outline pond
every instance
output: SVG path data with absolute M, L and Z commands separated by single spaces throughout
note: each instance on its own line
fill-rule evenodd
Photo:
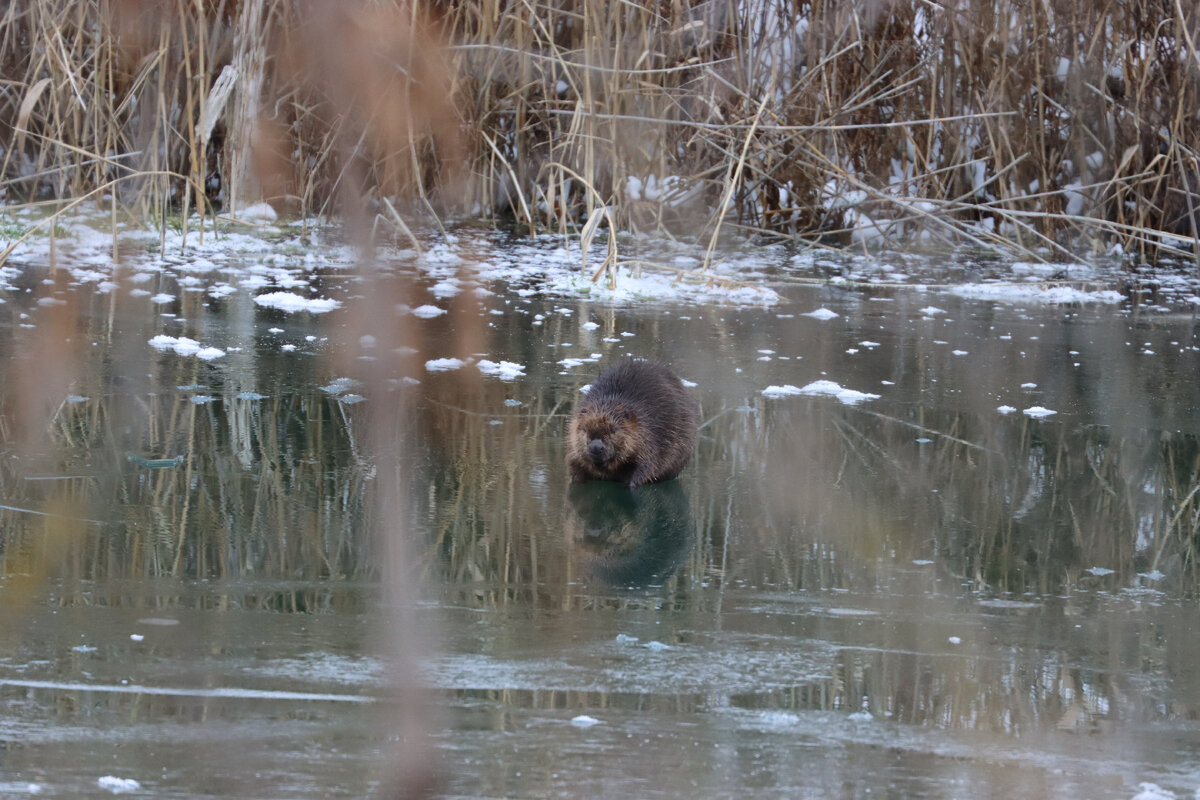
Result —
M 471 230 L 428 237 L 424 251 L 386 250 L 360 270 L 354 251 L 313 231 L 274 226 L 165 252 L 135 237 L 118 258 L 76 229 L 67 244 L 31 244 L 0 272 L 0 603 L 0 796 L 359 797 L 405 791 L 443 797 L 1190 797 L 1200 786 L 1200 654 L 1195 597 L 1200 493 L 1200 344 L 1194 285 L 1144 275 L 1129 300 L 1104 293 L 1130 280 L 1101 267 L 1014 265 L 980 253 L 861 255 L 746 246 L 721 254 L 728 271 L 665 296 L 632 275 L 610 290 L 580 278 L 580 255 L 558 241 Z M 703 420 L 695 455 L 679 480 L 629 491 L 612 483 L 570 486 L 564 465 L 566 421 L 580 391 L 605 366 L 629 355 L 667 360 L 693 388 Z M 701 255 L 682 247 L 639 243 L 640 255 L 695 275 Z

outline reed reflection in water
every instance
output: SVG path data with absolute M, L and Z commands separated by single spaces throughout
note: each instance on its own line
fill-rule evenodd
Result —
M 639 514 L 635 497 L 601 486 L 578 498 L 562 466 L 567 418 L 575 391 L 604 364 L 563 372 L 556 360 L 527 359 L 529 378 L 455 395 L 434 378 L 426 382 L 422 429 L 430 433 L 430 479 L 418 502 L 437 538 L 428 563 L 441 577 L 447 610 L 448 654 L 436 671 L 460 699 L 460 725 L 512 735 L 543 717 L 587 713 L 637 736 L 641 712 L 694 722 L 722 743 L 778 727 L 856 752 L 866 746 L 892 747 L 943 796 L 954 796 L 937 778 L 949 753 L 968 759 L 972 776 L 987 774 L 974 749 L 1004 742 L 1026 774 L 988 777 L 1004 788 L 1051 796 L 1069 783 L 1080 795 L 1125 797 L 1139 770 L 1169 768 L 1163 737 L 1195 735 L 1177 721 L 1194 717 L 1199 688 L 1188 630 L 1191 608 L 1200 464 L 1195 431 L 1137 427 L 1184 420 L 1185 397 L 1145 399 L 1154 368 L 1167 380 L 1180 364 L 1143 361 L 1143 383 L 1123 382 L 1126 353 L 1109 358 L 1109 369 L 1075 373 L 1059 420 L 996 412 L 997 399 L 977 386 L 1011 386 L 1058 367 L 1054 345 L 1003 375 L 1004 358 L 955 363 L 932 342 L 897 333 L 904 316 L 874 315 L 890 329 L 872 334 L 888 351 L 882 376 L 897 386 L 886 400 L 855 407 L 820 398 L 766 399 L 752 388 L 769 380 L 729 375 L 735 365 L 751 374 L 759 347 L 804 355 L 798 375 L 826 367 L 857 387 L 874 386 L 863 364 L 836 357 L 865 336 L 851 325 L 827 328 L 817 340 L 782 342 L 765 322 L 743 340 L 734 311 L 647 310 L 610 317 L 581 303 L 574 315 L 601 325 L 590 333 L 552 316 L 553 333 L 522 329 L 521 317 L 498 333 L 509 353 L 538 352 L 538 340 L 597 343 L 628 330 L 636 354 L 669 359 L 699 384 L 705 422 L 695 458 L 676 483 L 696 531 L 677 568 L 631 592 L 624 578 L 597 581 L 580 554 L 578 528 L 595 516 L 621 531 Z M 473 778 L 498 793 L 514 785 L 512 742 L 480 733 L 469 739 L 481 765 Z M 656 742 L 632 764 L 681 763 L 662 780 L 678 788 L 701 771 L 711 790 L 734 789 L 682 748 Z M 548 788 L 573 758 L 567 747 L 539 757 L 546 740 L 535 736 L 518 750 L 522 776 L 538 775 Z M 1058 338 L 1062 316 L 1020 313 L 1044 341 Z M 961 308 L 960 340 L 1007 322 L 1001 312 L 981 322 Z M 861 787 L 876 785 L 848 761 L 834 757 L 834 774 Z M 1124 409 L 1138 409 L 1135 424 L 1096 425 L 1099 414 L 1119 421 Z M 1112 326 L 1103 336 L 1122 336 L 1125 319 L 1086 323 Z M 737 725 L 713 712 L 721 707 L 746 712 Z M 868 721 L 900 723 L 884 731 L 853 727 Z M 1084 732 L 1097 735 L 1086 744 L 1059 736 Z M 1071 778 L 1041 771 L 1047 759 Z M 1164 329 L 1142 337 L 1173 338 L 1179 330 Z M 800 754 L 780 744 L 782 764 Z M 616 344 L 605 356 L 625 357 Z
M 945 592 L 1042 596 L 1080 589 L 1139 587 L 1185 595 L 1195 589 L 1195 549 L 1200 507 L 1200 441 L 1193 431 L 1170 432 L 1087 424 L 1086 419 L 1058 422 L 976 408 L 921 402 L 845 406 L 830 400 L 805 398 L 775 400 L 745 394 L 746 380 L 733 382 L 685 354 L 681 370 L 700 378 L 706 420 L 694 460 L 681 477 L 697 534 L 683 582 L 706 586 L 734 580 L 739 586 L 798 589 L 827 588 L 864 580 L 879 559 L 936 563 Z M 587 374 L 557 375 L 552 364 L 533 363 L 524 382 L 486 385 L 463 396 L 447 396 L 435 376 L 427 384 L 421 428 L 429 436 L 429 484 L 418 501 L 436 534 L 447 580 L 499 580 L 511 587 L 549 590 L 576 577 L 559 542 L 573 517 L 560 500 L 570 492 L 562 466 L 563 434 L 572 394 Z M 667 317 L 622 320 L 618 328 L 662 334 Z M 1136 388 L 1119 403 L 1138 407 Z M 917 344 L 900 359 L 925 357 Z M 614 523 L 626 512 L 612 508 Z M 903 361 L 891 373 L 909 371 Z
M 1021 767 L 1054 761 L 1093 796 L 1121 796 L 1140 774 L 1165 772 L 1179 741 L 1193 743 L 1200 688 L 1193 626 L 1200 447 L 1186 417 L 1193 386 L 1151 391 L 1187 372 L 1190 356 L 1154 361 L 1079 344 L 1081 361 L 1106 365 L 1070 374 L 1070 394 L 1054 394 L 1060 348 L 1086 324 L 1101 342 L 1136 334 L 1159 350 L 1186 337 L 1178 321 L 1148 331 L 1118 315 L 1080 319 L 963 305 L 946 339 L 984 343 L 993 325 L 1033 325 L 1046 349 L 1013 367 L 1001 349 L 971 364 L 945 355 L 898 300 L 880 312 L 853 296 L 841 298 L 844 323 L 817 325 L 755 311 L 670 307 L 616 308 L 505 294 L 498 284 L 408 331 L 347 330 L 333 362 L 307 340 L 322 324 L 281 319 L 232 297 L 215 306 L 180 305 L 212 338 L 255 343 L 222 364 L 155 353 L 145 346 L 159 323 L 145 311 L 70 290 L 71 336 L 96 343 L 97 358 L 78 362 L 68 398 L 54 396 L 42 426 L 9 427 L 0 472 L 4 600 L 44 598 L 51 654 L 22 643 L 28 679 L 119 681 L 126 671 L 167 683 L 247 682 L 247 674 L 312 691 L 347 690 L 345 663 L 385 657 L 379 634 L 359 617 L 392 613 L 389 575 L 421 576 L 429 587 L 415 625 L 442 637 L 442 653 L 421 668 L 450 719 L 429 715 L 441 752 L 469 751 L 477 763 L 446 778 L 461 793 L 547 793 L 567 768 L 587 787 L 589 749 L 561 737 L 561 726 L 580 714 L 604 719 L 587 742 L 604 741 L 608 768 L 678 789 L 701 775 L 718 794 L 757 774 L 749 765 L 710 762 L 715 745 L 735 745 L 780 765 L 766 787 L 799 782 L 800 741 L 824 743 L 834 777 L 866 787 L 888 776 L 946 787 L 947 762 L 988 775 L 972 747 L 1002 741 Z M 679 480 L 631 491 L 612 483 L 571 487 L 563 463 L 567 419 L 578 389 L 610 360 L 633 354 L 667 359 L 698 384 L 704 422 L 696 455 Z M 858 389 L 894 382 L 879 401 L 851 407 L 826 398 L 763 398 L 761 387 L 825 372 Z M 1062 419 L 997 414 L 994 395 L 964 389 L 1013 386 L 1038 374 Z M 422 369 L 426 358 L 480 356 L 522 362 L 527 374 L 510 382 Z M 181 617 L 180 635 L 150 633 L 156 667 L 124 639 L 132 621 Z M 627 733 L 660 734 L 684 722 L 708 751 L 685 753 L 679 741 L 629 750 Z M 36 342 L 10 325 L 2 387 L 29 368 Z M 398 270 L 373 276 L 384 299 L 425 291 L 432 281 Z M 1040 766 L 1003 785 L 1046 796 L 1063 785 Z M 895 747 L 908 763 L 874 763 L 879 773 L 863 778 L 849 754 Z M 199 713 L 191 701 L 124 708 L 135 721 Z M 38 689 L 30 713 L 64 697 L 88 710 L 104 704 L 86 691 Z M 874 362 L 844 357 L 871 324 L 881 353 Z M 601 354 L 601 362 L 564 370 L 562 343 Z M 381 482 L 410 500 L 401 512 L 371 500 Z M 103 657 L 75 652 L 80 634 L 107 636 Z M 402 574 L 383 535 L 395 535 L 410 530 Z M 205 712 L 229 720 L 244 712 L 206 702 Z M 400 320 L 392 304 L 357 319 Z M 280 354 L 281 336 L 294 337 L 299 352 Z M 765 348 L 798 358 L 760 362 Z M 183 613 L 222 611 L 217 623 Z M 376 692 L 380 684 L 363 679 L 353 691 Z M 1133 408 L 1134 422 L 1108 424 Z M 681 764 L 660 777 L 653 765 Z

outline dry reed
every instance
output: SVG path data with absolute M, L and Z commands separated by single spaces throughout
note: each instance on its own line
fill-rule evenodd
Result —
M 714 242 L 722 229 L 841 243 L 985 244 L 1030 255 L 1115 246 L 1146 257 L 1189 251 L 1200 201 L 1200 74 L 1196 46 L 1200 9 L 1171 0 L 1067 0 L 1014 6 L 997 0 L 707 1 L 639 5 L 598 3 L 303 4 L 277 0 L 150 6 L 126 0 L 89 3 L 41 0 L 7 6 L 0 21 L 2 189 L 7 203 L 59 203 L 103 186 L 141 218 L 245 205 L 261 197 L 301 215 L 365 214 L 405 234 L 405 215 L 510 217 L 529 228 L 593 234 L 601 224 L 624 230 L 660 230 Z

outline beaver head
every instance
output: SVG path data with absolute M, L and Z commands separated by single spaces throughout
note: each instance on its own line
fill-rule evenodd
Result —
M 606 409 L 586 412 L 576 419 L 573 432 L 574 446 L 578 453 L 599 469 L 622 464 L 636 455 L 637 419 L 635 412 L 624 409 Z

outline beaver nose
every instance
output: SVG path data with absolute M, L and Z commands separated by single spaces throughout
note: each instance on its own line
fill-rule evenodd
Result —
M 604 442 L 599 439 L 592 439 L 588 445 L 588 451 L 593 460 L 599 460 L 604 456 L 606 448 Z

